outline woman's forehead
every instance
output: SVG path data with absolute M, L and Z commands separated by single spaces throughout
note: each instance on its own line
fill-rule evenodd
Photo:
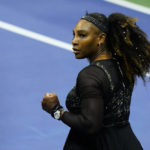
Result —
M 92 30 L 96 31 L 99 29 L 97 27 L 88 21 L 82 19 L 80 20 L 79 20 L 74 29 L 75 30 L 79 30 L 92 31 Z

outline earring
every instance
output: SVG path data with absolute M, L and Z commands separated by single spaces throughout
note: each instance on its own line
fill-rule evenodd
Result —
M 101 43 L 98 43 L 98 47 L 100 47 Z

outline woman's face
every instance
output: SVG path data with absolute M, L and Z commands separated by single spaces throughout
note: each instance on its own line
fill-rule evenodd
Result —
M 99 41 L 100 41 L 99 36 L 100 31 L 99 30 L 96 26 L 89 22 L 85 20 L 80 20 L 76 25 L 73 31 L 73 36 L 74 34 L 72 41 L 73 48 L 72 48 L 76 58 L 78 59 L 85 58 L 89 58 L 87 59 L 93 58 L 96 53 L 97 53 Z

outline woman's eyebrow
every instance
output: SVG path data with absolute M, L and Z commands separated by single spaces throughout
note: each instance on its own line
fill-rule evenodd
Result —
M 75 31 L 79 33 L 82 32 L 86 32 L 88 31 L 84 30 L 80 29 L 82 30 L 77 30 Z M 75 33 L 74 29 L 73 32 L 74 33 Z
M 85 30 L 77 30 L 77 32 L 88 32 Z

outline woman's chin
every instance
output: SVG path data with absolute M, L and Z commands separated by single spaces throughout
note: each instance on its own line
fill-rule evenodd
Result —
M 85 57 L 80 56 L 82 55 L 76 54 L 75 53 L 75 58 L 78 59 L 83 59 Z

